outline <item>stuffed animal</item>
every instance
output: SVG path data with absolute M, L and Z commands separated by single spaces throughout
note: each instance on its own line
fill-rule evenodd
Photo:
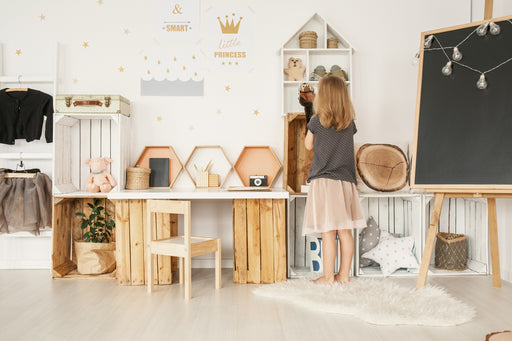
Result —
M 340 66 L 336 65 L 332 65 L 330 70 L 329 75 L 337 76 L 345 81 L 348 81 L 348 77 L 347 74 Z
M 86 159 L 85 164 L 89 166 L 91 171 L 87 179 L 86 185 L 85 187 L 86 191 L 93 193 L 100 192 L 106 193 L 111 191 L 117 185 L 116 181 L 107 169 L 107 165 L 111 163 L 112 159 L 106 157 L 100 158 Z
M 318 65 L 310 75 L 310 81 L 319 81 L 321 77 L 322 77 L 327 74 L 325 67 L 321 65 Z
M 313 103 L 315 96 L 314 90 L 312 86 L 310 84 L 306 83 L 301 83 L 300 88 L 299 103 L 303 106 L 304 106 L 306 118 L 306 126 L 310 120 L 313 115 Z M 306 134 L 307 132 L 307 126 L 306 128 Z
M 288 76 L 288 81 L 299 81 L 303 79 L 305 71 L 305 67 L 303 66 L 302 65 L 302 60 L 299 58 L 290 57 L 288 63 L 288 68 L 285 68 L 284 71 Z

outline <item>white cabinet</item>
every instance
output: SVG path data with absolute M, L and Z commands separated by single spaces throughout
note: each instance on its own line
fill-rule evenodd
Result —
M 282 93 L 282 115 L 292 112 L 303 112 L 304 108 L 300 104 L 298 100 L 299 88 L 301 83 L 306 82 L 310 83 L 314 88 L 316 93 L 318 81 L 310 81 L 310 76 L 317 66 L 323 66 L 328 73 L 333 65 L 337 65 L 347 73 L 350 95 L 352 95 L 352 55 L 354 51 L 353 46 L 318 14 L 314 14 L 288 41 L 283 44 L 281 51 L 282 71 L 281 75 Z M 305 70 L 303 79 L 298 81 L 289 81 L 283 69 L 288 68 L 288 60 L 292 57 L 301 59 Z M 316 32 L 318 36 L 317 43 L 317 48 L 300 48 L 299 38 L 300 34 L 305 31 L 312 31 Z M 338 41 L 338 48 L 327 48 L 327 40 L 335 37 Z

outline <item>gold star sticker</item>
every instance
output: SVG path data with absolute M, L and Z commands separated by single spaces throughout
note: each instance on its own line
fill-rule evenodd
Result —
M 147 60 L 149 58 L 146 56 L 144 56 L 144 59 Z
M 43 14 L 42 13 L 39 17 L 41 21 L 44 21 L 45 19 L 45 15 Z
M 78 83 L 78 79 L 77 78 L 74 78 L 72 79 L 73 83 L 76 83 L 74 84 Z
M 183 66 L 183 70 L 186 70 L 186 68 L 187 67 Z
M 162 62 L 159 60 L 156 62 L 159 64 Z
M 126 69 L 122 66 L 121 66 L 118 68 L 119 72 L 124 72 L 125 70 Z
M 83 48 L 84 47 L 85 48 L 89 47 L 89 42 L 85 41 L 82 43 Z
M 188 129 L 191 131 L 195 129 L 193 125 L 190 125 Z
M 218 114 L 222 114 L 222 113 L 221 109 L 217 109 L 216 113 Z
M 177 58 L 175 56 L 173 60 L 176 61 L 177 61 Z
M 103 0 L 99 0 L 96 2 L 100 5 L 104 4 L 103 3 Z
M 130 33 L 129 29 L 125 28 L 124 30 L 123 28 L 123 32 L 126 36 L 127 35 Z
M 157 121 L 160 121 L 158 122 L 162 121 L 162 116 L 157 116 L 156 120 L 157 118 Z
M 222 62 L 222 65 L 225 65 L 225 62 Z
M 166 71 L 168 73 L 170 73 L 170 71 L 168 67 Z
M 235 62 L 235 65 L 238 65 L 238 62 Z
M 196 59 L 195 54 L 194 56 L 193 54 L 192 59 Z
M 253 110 L 253 113 L 256 117 L 260 112 L 258 110 Z
M 147 73 L 148 75 L 151 74 L 150 70 L 147 70 Z
M 228 92 L 232 89 L 231 88 L 230 85 L 226 85 L 225 87 L 225 91 Z
M 232 62 L 229 62 L 229 65 L 232 65 Z
M 15 51 L 16 55 L 20 56 L 22 53 L 21 49 L 16 49 L 16 53 Z

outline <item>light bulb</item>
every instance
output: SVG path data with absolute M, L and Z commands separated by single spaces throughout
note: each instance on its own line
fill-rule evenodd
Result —
M 477 86 L 477 88 L 481 90 L 486 89 L 487 85 L 487 84 L 484 73 L 483 75 L 482 73 L 479 79 L 476 84 Z
M 484 36 L 486 34 L 488 25 L 489 25 L 489 22 L 484 22 L 486 23 L 481 24 L 476 30 L 477 35 L 482 36 Z
M 446 76 L 447 76 L 451 75 L 452 71 L 452 62 L 450 61 L 448 61 L 446 65 L 442 68 L 442 74 Z
M 457 47 L 454 47 L 452 57 L 452 59 L 456 61 L 460 61 L 462 58 L 462 54 Z
M 434 36 L 435 35 L 431 35 L 427 37 L 424 42 L 424 46 L 425 48 L 429 48 L 431 47 Z
M 490 22 L 490 26 L 489 30 L 492 35 L 498 35 L 500 32 L 500 26 L 497 24 L 493 22 Z

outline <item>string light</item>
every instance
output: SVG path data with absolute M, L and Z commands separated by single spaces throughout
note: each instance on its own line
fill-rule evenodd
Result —
M 487 88 L 487 82 L 485 74 L 495 70 L 511 61 L 512 61 L 512 57 L 485 71 L 482 71 L 471 67 L 460 62 L 463 56 L 458 47 L 461 45 L 475 33 L 479 36 L 485 36 L 487 32 L 488 27 L 491 35 L 498 35 L 500 32 L 500 26 L 494 22 L 486 21 L 476 28 L 470 33 L 459 43 L 453 47 L 443 47 L 437 36 L 433 35 L 428 36 L 424 41 L 425 51 L 441 50 L 447 59 L 447 62 L 441 70 L 442 74 L 449 77 L 453 71 L 452 64 L 454 63 L 460 66 L 480 74 L 478 81 L 476 83 L 477 89 L 483 90 Z M 434 39 L 438 42 L 439 48 L 431 48 Z M 453 49 L 451 59 L 448 55 L 446 49 Z M 507 19 L 506 21 L 512 24 L 512 21 Z

